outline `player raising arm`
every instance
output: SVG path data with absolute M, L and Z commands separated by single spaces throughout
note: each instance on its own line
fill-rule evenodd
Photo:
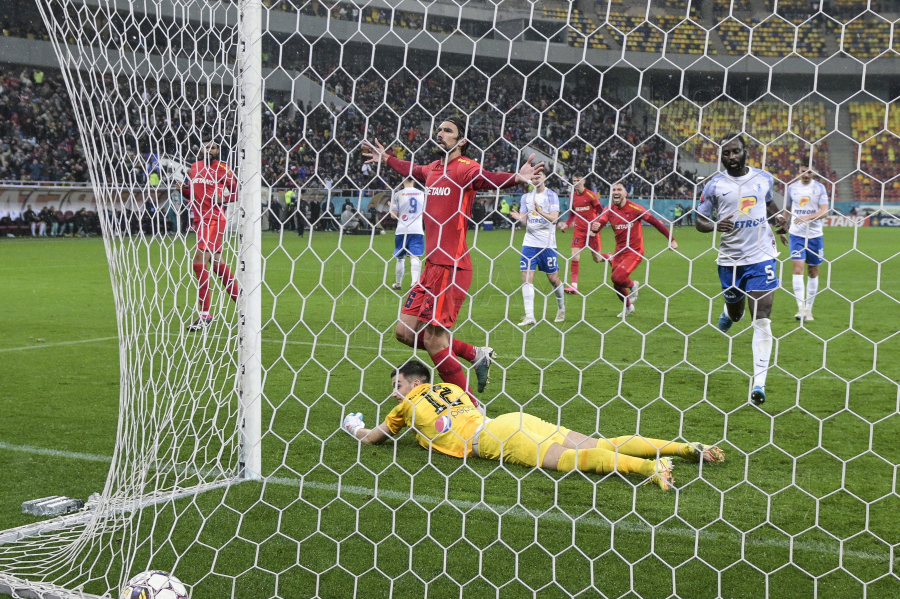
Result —
M 638 282 L 630 280 L 630 274 L 642 263 L 644 252 L 642 222 L 650 223 L 668 240 L 670 249 L 677 249 L 678 245 L 670 230 L 666 228 L 665 224 L 640 205 L 628 201 L 628 192 L 623 183 L 617 183 L 612 186 L 610 204 L 597 221 L 592 224 L 591 232 L 597 232 L 608 223 L 613 227 L 617 247 L 611 258 L 612 273 L 611 278 L 618 297 L 624 305 L 621 317 L 626 317 L 635 311 L 634 302 L 638 296 Z
M 563 285 L 558 276 L 558 258 L 556 250 L 555 227 L 559 214 L 559 199 L 556 193 L 545 185 L 545 175 L 542 171 L 533 180 L 535 189 L 523 195 L 521 202 L 521 212 L 511 210 L 511 216 L 517 221 L 524 224 L 526 231 L 520 258 L 520 269 L 522 273 L 525 317 L 518 325 L 523 327 L 535 325 L 534 306 L 535 291 L 533 281 L 536 269 L 546 273 L 557 301 L 558 309 L 555 322 L 563 322 L 565 318 L 565 298 Z
M 589 233 L 591 226 L 603 211 L 603 207 L 595 193 L 585 187 L 587 176 L 576 176 L 567 220 L 559 225 L 559 229 L 564 232 L 569 227 L 573 227 L 573 238 L 571 244 L 570 277 L 570 285 L 564 289 L 566 293 L 577 294 L 580 265 L 580 255 L 586 246 L 590 248 L 593 260 L 598 263 L 605 260 L 609 257 L 602 253 L 601 238 L 599 234 L 592 236 Z
M 198 283 L 198 302 L 199 316 L 187 329 L 192 332 L 201 330 L 211 324 L 209 272 L 206 265 L 211 264 L 212 271 L 216 274 L 233 301 L 238 300 L 238 286 L 228 266 L 222 262 L 221 257 L 226 220 L 223 203 L 236 201 L 237 184 L 233 171 L 223 162 L 219 161 L 219 145 L 214 141 L 203 142 L 201 158 L 190 167 L 189 183 L 182 187 L 182 195 L 191 202 L 191 210 L 193 214 L 193 226 L 197 235 L 197 244 L 193 258 L 193 270 Z
M 391 286 L 395 290 L 400 290 L 405 272 L 405 258 L 408 254 L 410 259 L 412 287 L 418 283 L 421 270 L 421 258 L 425 252 L 425 244 L 422 218 L 425 202 L 425 194 L 420 190 L 415 188 L 413 179 L 409 177 L 403 181 L 404 188 L 393 195 L 390 205 L 390 214 L 398 221 L 395 233 L 395 249 L 393 255 L 396 260 L 395 283 Z
M 512 412 L 491 419 L 484 416 L 474 407 L 469 396 L 459 387 L 450 384 L 430 385 L 430 371 L 421 362 L 410 360 L 392 372 L 393 398 L 397 403 L 382 423 L 371 429 L 366 429 L 361 412 L 350 414 L 343 419 L 342 428 L 356 439 L 368 444 L 380 444 L 398 434 L 405 427 L 412 428 L 419 444 L 426 449 L 457 458 L 478 457 L 529 467 L 536 467 L 563 472 L 575 470 L 600 474 L 615 472 L 625 475 L 636 474 L 668 491 L 672 484 L 672 455 L 696 462 L 724 462 L 724 452 L 717 447 L 694 443 L 681 443 L 629 435 L 610 439 L 594 438 L 545 421 L 523 412 Z
M 718 271 L 725 301 L 725 309 L 718 321 L 718 328 L 725 333 L 744 316 L 745 296 L 750 298 L 753 331 L 752 348 L 754 363 L 753 387 L 749 399 L 758 406 L 766 400 L 765 387 L 773 343 L 770 317 L 775 290 L 780 285 L 776 274 L 778 253 L 774 235 L 768 223 L 771 219 L 779 228 L 785 221 L 773 199 L 774 178 L 766 171 L 745 166 L 748 154 L 743 136 L 733 133 L 722 140 L 721 162 L 726 171 L 713 175 L 704 186 L 698 210 L 696 229 L 701 232 L 721 231 L 718 259 Z
M 443 381 L 466 389 L 474 397 L 457 357 L 462 357 L 472 363 L 475 368 L 480 393 L 488 382 L 494 351 L 489 347 L 478 348 L 451 337 L 450 333 L 472 280 L 472 264 L 466 240 L 466 234 L 477 190 L 512 187 L 519 182 L 528 182 L 543 169 L 543 163 L 533 164 L 533 153 L 517 173 L 495 173 L 484 171 L 479 163 L 464 156 L 470 144 L 466 138 L 466 122 L 458 117 L 451 117 L 440 124 L 436 136 L 436 142 L 443 154 L 442 158 L 424 166 L 401 160 L 389 155 L 377 139 L 372 143 L 363 141 L 363 155 L 369 159 L 365 163 L 384 164 L 405 177 L 410 176 L 426 185 L 426 200 L 423 221 L 426 238 L 426 263 L 419 282 L 409 292 L 403 305 L 395 333 L 398 340 L 411 347 L 423 347 L 429 354 Z
M 785 195 L 784 218 L 789 220 L 790 249 L 793 266 L 793 290 L 799 309 L 794 318 L 799 321 L 813 321 L 812 306 L 818 287 L 819 266 L 824 262 L 824 248 L 823 225 L 820 219 L 828 214 L 830 207 L 828 194 L 823 184 L 815 180 L 811 168 L 805 167 L 800 175 L 800 181 L 790 184 Z M 807 267 L 808 281 L 804 291 L 804 263 Z M 782 233 L 781 240 L 787 246 L 787 241 Z

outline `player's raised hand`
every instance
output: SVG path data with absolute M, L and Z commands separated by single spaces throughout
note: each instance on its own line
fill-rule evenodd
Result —
M 510 210 L 510 215 L 513 219 L 517 220 L 521 220 L 522 214 L 515 210 Z
M 732 231 L 735 227 L 733 220 L 734 214 L 720 220 L 716 224 L 716 230 L 720 232 L 728 232 Z
M 669 248 L 673 250 L 675 250 L 679 247 L 677 242 L 675 239 L 671 239 L 669 244 Z
M 365 426 L 364 422 L 362 418 L 362 413 L 350 413 L 342 420 L 342 427 L 349 435 L 356 437 L 356 432 Z
M 389 155 L 384 147 L 376 138 L 373 144 L 366 140 L 363 140 L 362 145 L 362 152 L 364 157 L 368 158 L 364 164 L 368 164 L 387 163 Z
M 533 152 L 519 170 L 516 177 L 516 182 L 527 183 L 532 183 L 533 178 L 544 170 L 544 163 L 532 164 L 536 156 Z

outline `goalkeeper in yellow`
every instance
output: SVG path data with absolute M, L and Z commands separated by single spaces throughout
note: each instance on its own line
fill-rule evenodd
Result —
M 606 439 L 594 438 L 547 422 L 523 412 L 508 413 L 492 419 L 483 415 L 461 388 L 450 384 L 430 384 L 431 372 L 424 364 L 416 360 L 410 360 L 392 372 L 393 396 L 398 402 L 382 423 L 371 429 L 365 428 L 361 413 L 351 413 L 343 419 L 342 428 L 365 444 L 379 444 L 397 434 L 406 426 L 413 427 L 418 443 L 424 448 L 458 458 L 478 457 L 531 467 L 540 466 L 545 469 L 567 472 L 577 469 L 583 472 L 637 474 L 667 491 L 672 485 L 672 455 L 696 462 L 724 462 L 724 452 L 716 446 L 644 438 L 635 435 Z

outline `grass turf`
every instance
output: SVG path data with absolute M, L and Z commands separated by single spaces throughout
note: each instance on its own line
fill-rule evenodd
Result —
M 679 461 L 675 471 L 678 494 L 631 486 L 641 481 L 559 474 L 429 455 L 408 435 L 385 447 L 362 447 L 336 430 L 343 412 L 362 411 L 371 425 L 387 412 L 388 366 L 410 356 L 391 336 L 400 298 L 382 283 L 392 281 L 391 236 L 365 238 L 316 233 L 312 241 L 266 234 L 263 302 L 265 389 L 263 465 L 269 484 L 250 483 L 143 510 L 131 565 L 174 568 L 200 598 L 236 591 L 241 597 L 347 596 L 356 592 L 416 596 L 518 596 L 538 589 L 543 596 L 635 594 L 641 596 L 860 596 L 899 592 L 889 546 L 900 542 L 892 519 L 899 502 L 892 488 L 900 423 L 897 407 L 900 341 L 889 321 L 900 297 L 900 258 L 894 257 L 895 233 L 881 229 L 830 229 L 814 324 L 798 326 L 793 298 L 779 290 L 773 313 L 773 332 L 779 338 L 763 410 L 748 406 L 751 331 L 745 318 L 726 337 L 710 325 L 721 310 L 711 237 L 679 228 L 680 253 L 663 251 L 663 239 L 648 230 L 646 261 L 635 275 L 643 284 L 637 313 L 622 323 L 605 266 L 582 262 L 581 297 L 567 297 L 568 321 L 559 329 L 545 320 L 525 333 L 512 324 L 522 316 L 516 239 L 507 232 L 479 233 L 475 246 L 475 281 L 455 333 L 472 344 L 490 343 L 501 355 L 484 398 L 492 414 L 521 409 L 585 433 L 626 434 L 721 443 L 729 455 L 725 466 L 703 467 Z M 0 377 L 0 528 L 35 521 L 17 512 L 21 501 L 55 493 L 83 497 L 103 487 L 116 433 L 120 377 L 113 296 L 102 242 L 95 240 L 8 240 L 0 244 L 0 272 L 9 318 L 0 322 L 0 363 L 7 376 Z M 198 436 L 207 452 L 233 451 L 233 440 L 209 432 L 234 429 L 232 397 L 207 405 L 212 389 L 226 389 L 235 365 L 225 323 L 235 319 L 226 301 L 221 326 L 187 341 L 178 332 L 191 315 L 190 273 L 182 242 L 164 241 L 120 246 L 134 268 L 119 297 L 151 316 L 145 351 L 165 360 L 127 362 L 160 384 L 146 388 L 140 448 L 153 438 L 154 425 L 180 441 Z M 104 580 L 88 584 L 96 593 L 115 583 L 121 536 L 111 532 L 92 548 L 99 562 L 114 564 Z M 206 467 L 216 459 L 175 443 L 172 459 Z M 152 287 L 165 291 L 157 301 L 145 297 Z M 556 315 L 551 295 L 544 315 Z M 34 447 L 69 452 L 49 456 Z M 550 291 L 539 273 L 538 291 Z M 789 262 L 779 276 L 790 282 Z M 124 322 L 128 332 L 145 324 Z M 210 362 L 206 370 L 185 365 Z

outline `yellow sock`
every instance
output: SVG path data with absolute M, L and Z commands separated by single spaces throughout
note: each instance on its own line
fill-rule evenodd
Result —
M 633 436 L 623 436 L 612 439 L 597 439 L 598 447 L 612 451 L 617 451 L 621 454 L 648 459 L 667 456 L 690 457 L 692 453 L 687 450 L 688 444 L 671 441 Z
M 557 467 L 557 471 L 568 472 L 576 469 L 586 472 L 594 472 L 598 474 L 604 474 L 616 471 L 623 474 L 637 473 L 646 476 L 653 475 L 654 461 L 634 457 L 605 449 L 593 448 L 578 450 L 570 449 L 563 452 L 560 456 Z

